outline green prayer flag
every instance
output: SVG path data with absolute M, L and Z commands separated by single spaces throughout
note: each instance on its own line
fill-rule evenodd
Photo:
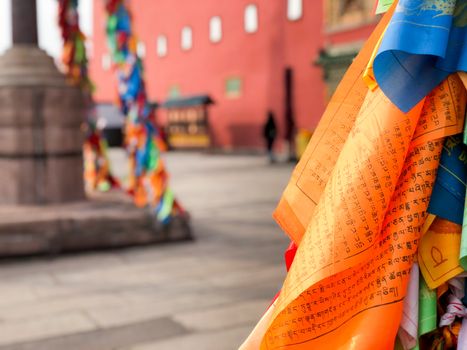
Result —
M 464 123 L 463 142 L 466 146 L 467 144 L 467 109 L 466 111 L 466 117 Z
M 75 54 L 74 61 L 79 63 L 83 62 L 86 58 L 85 46 L 84 43 L 81 39 L 77 38 L 75 42 Z
M 378 2 L 376 10 L 376 14 L 381 14 L 387 12 L 391 6 L 393 4 L 394 0 L 378 0 Z
M 424 279 L 422 274 L 420 274 L 419 281 L 420 281 L 419 292 L 419 337 L 434 330 L 437 328 L 437 297 L 436 290 L 431 290 L 427 285 Z
M 157 215 L 158 220 L 162 222 L 164 222 L 170 215 L 172 211 L 174 203 L 175 197 L 173 191 L 169 189 L 167 189 L 164 194 L 163 197 L 161 204 L 161 207 Z
M 111 15 L 108 17 L 107 24 L 107 31 L 110 33 L 114 33 L 116 30 L 118 23 L 118 19 L 116 15 Z
M 147 169 L 148 171 L 152 171 L 156 169 L 158 165 L 159 161 L 159 153 L 153 139 L 151 139 L 150 142 L 149 148 L 150 148 L 149 152 L 149 156 L 147 162 Z
M 467 269 L 467 210 L 466 206 L 467 202 L 467 195 L 466 197 L 466 201 L 464 205 L 464 212 L 462 230 L 461 242 L 460 249 L 460 253 L 459 262 L 462 268 L 465 270 Z

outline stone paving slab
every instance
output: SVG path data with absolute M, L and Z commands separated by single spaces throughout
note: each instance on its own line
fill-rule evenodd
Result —
M 178 337 L 170 338 L 165 340 L 147 343 L 117 350 L 192 350 L 196 349 L 203 350 L 235 350 L 244 340 L 251 330 L 251 325 L 239 327 L 230 328 L 218 331 L 193 333 Z
M 0 323 L 0 345 L 8 345 L 20 342 L 29 341 L 57 336 L 61 336 L 67 334 L 79 333 L 84 331 L 93 330 L 97 328 L 93 321 L 83 313 L 79 312 L 63 313 L 56 314 L 52 313 L 44 317 L 33 317 L 19 321 L 10 322 L 6 321 Z
M 94 350 L 117 349 L 137 343 L 153 341 L 162 338 L 170 338 L 182 335 L 186 335 L 188 331 L 180 325 L 165 317 L 145 322 L 137 323 L 124 326 L 92 331 L 75 333 L 71 335 L 45 339 L 38 341 L 3 347 L 0 346 L 0 350 L 49 350 L 53 349 Z
M 262 315 L 270 304 L 270 299 L 264 300 L 253 300 L 231 304 L 189 312 L 177 313 L 173 314 L 173 319 L 184 326 L 185 328 L 196 331 L 210 331 L 228 329 L 247 324 L 250 324 L 258 319 L 259 315 Z

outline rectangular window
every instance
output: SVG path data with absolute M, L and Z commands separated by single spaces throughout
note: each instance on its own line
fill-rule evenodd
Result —
M 225 93 L 228 98 L 237 98 L 241 96 L 242 92 L 242 82 L 241 78 L 237 77 L 231 77 L 226 80 L 225 87 Z
M 193 36 L 192 32 L 192 28 L 188 26 L 187 26 L 183 28 L 181 32 L 181 48 L 186 51 L 186 50 L 190 50 L 192 47 L 192 36 Z
M 167 37 L 164 35 L 159 35 L 157 38 L 157 54 L 159 57 L 163 57 L 167 55 L 168 48 Z
M 303 13 L 303 0 L 288 0 L 287 13 L 287 18 L 291 21 L 296 21 L 300 19 L 302 17 Z
M 140 58 L 144 59 L 146 54 L 146 47 L 144 43 L 145 42 L 139 41 L 137 45 L 137 54 Z
M 211 42 L 216 43 L 221 41 L 222 37 L 222 21 L 220 17 L 219 16 L 215 16 L 210 19 L 209 26 L 209 33 Z
M 244 27 L 246 32 L 249 33 L 255 33 L 258 29 L 258 10 L 256 5 L 254 4 L 250 4 L 245 8 L 244 19 Z

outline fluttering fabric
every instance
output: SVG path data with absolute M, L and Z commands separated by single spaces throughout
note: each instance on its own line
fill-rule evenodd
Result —
M 59 0 L 59 24 L 63 41 L 63 48 L 62 61 L 68 81 L 73 85 L 80 87 L 83 91 L 88 107 L 88 116 L 86 121 L 82 121 L 86 136 L 83 147 L 84 161 L 84 175 L 85 185 L 87 190 L 107 190 L 115 187 L 119 187 L 119 183 L 111 173 L 110 162 L 107 155 L 107 147 L 106 142 L 96 124 L 97 120 L 95 106 L 92 96 L 94 86 L 88 74 L 88 60 L 86 50 L 86 37 L 80 29 L 78 7 L 78 0 Z
M 460 263 L 461 226 L 465 193 L 466 154 L 461 146 L 465 118 L 467 95 L 463 81 L 457 72 L 463 70 L 467 62 L 463 55 L 464 45 L 457 40 L 465 31 L 458 21 L 465 15 L 464 1 L 402 1 L 393 5 L 383 18 L 348 70 L 332 98 L 304 154 L 295 169 L 274 213 L 276 220 L 298 248 L 279 295 L 242 346 L 242 350 L 263 349 L 431 349 L 442 350 L 463 348 L 461 329 L 463 313 L 452 314 L 452 289 L 453 278 L 463 273 Z M 438 322 L 445 313 L 455 316 L 450 326 Z M 414 264 L 418 259 L 421 275 Z M 419 34 L 418 42 L 409 43 Z M 449 241 L 449 251 L 442 245 Z
M 133 30 L 132 17 L 127 3 L 123 0 L 106 0 L 107 21 L 106 30 L 109 48 L 118 80 L 118 89 L 120 109 L 126 117 L 125 132 L 125 144 L 130 160 L 130 171 L 129 192 L 133 195 L 136 206 L 150 206 L 160 222 L 168 222 L 174 213 L 182 210 L 168 184 L 168 176 L 161 155 L 161 151 L 165 150 L 165 145 L 160 136 L 156 125 L 155 114 L 149 103 L 145 85 L 143 63 L 137 52 L 138 40 Z
M 454 72 L 467 70 L 467 0 L 400 0 L 388 27 L 374 62 L 374 69 L 375 77 L 379 86 L 395 105 L 406 113 L 411 109 L 450 74 Z
M 63 48 L 62 59 L 66 72 L 68 78 L 73 85 L 79 86 L 84 90 L 90 93 L 94 90 L 94 86 L 90 79 L 88 72 L 88 61 L 85 42 L 86 38 L 80 28 L 78 8 L 79 0 L 58 0 L 59 6 L 59 26 L 61 30 L 61 34 L 63 41 Z

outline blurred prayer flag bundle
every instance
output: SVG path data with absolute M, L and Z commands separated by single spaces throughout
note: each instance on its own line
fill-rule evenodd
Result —
M 140 207 L 149 206 L 154 213 L 159 222 L 168 223 L 174 215 L 182 213 L 183 209 L 174 197 L 173 193 L 168 184 L 168 175 L 161 154 L 166 148 L 156 125 L 154 111 L 148 100 L 145 83 L 143 62 L 137 51 L 138 40 L 134 31 L 130 9 L 127 2 L 122 0 L 106 0 L 107 21 L 106 30 L 108 45 L 118 78 L 119 106 L 122 114 L 126 116 L 125 129 L 125 146 L 130 159 L 130 178 L 128 191 L 133 196 L 135 204 Z
M 92 96 L 94 89 L 94 85 L 89 76 L 88 67 L 88 60 L 86 46 L 86 38 L 80 28 L 78 7 L 79 3 L 78 0 L 59 0 L 59 13 L 58 20 L 63 42 L 63 48 L 62 61 L 69 83 L 82 89 L 86 97 L 88 112 L 87 120 L 83 121 L 83 127 L 86 137 L 83 147 L 84 169 L 84 178 L 87 191 L 92 191 L 97 190 L 106 191 L 112 188 L 117 188 L 121 186 L 112 174 L 110 163 L 107 152 L 107 143 L 97 125 L 97 120 L 95 106 Z

